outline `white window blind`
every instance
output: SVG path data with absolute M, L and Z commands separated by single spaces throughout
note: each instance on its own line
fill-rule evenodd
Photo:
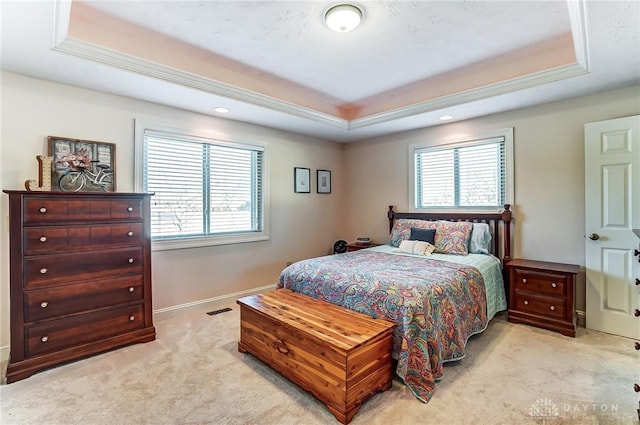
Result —
M 258 146 L 242 145 L 149 130 L 144 130 L 143 190 L 154 193 L 151 204 L 151 231 L 153 240 L 165 240 L 204 237 L 226 237 L 239 234 L 258 233 L 264 231 L 263 148 Z
M 499 137 L 464 143 L 453 146 L 420 148 L 414 150 L 415 172 L 415 208 L 421 209 L 442 208 L 498 208 L 503 206 L 506 200 L 507 176 L 506 146 L 504 137 Z

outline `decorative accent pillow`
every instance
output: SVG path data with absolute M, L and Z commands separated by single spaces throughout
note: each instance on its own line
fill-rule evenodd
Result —
M 468 251 L 467 240 L 468 242 L 473 227 L 473 223 L 467 222 L 460 222 L 438 221 L 437 224 L 435 238 L 435 252 L 448 254 L 461 255 L 467 255 Z
M 427 242 L 423 241 L 413 240 L 404 240 L 401 241 L 398 249 L 400 252 L 418 255 L 430 255 L 434 251 L 435 247 L 431 244 Z
M 434 245 L 436 229 L 423 229 L 411 227 L 409 240 L 413 240 L 424 241 Z
M 490 246 L 492 237 L 488 223 L 473 223 L 473 229 L 471 233 L 468 247 L 469 253 L 488 254 L 490 253 Z
M 408 240 L 410 237 L 411 229 L 412 227 L 422 229 L 436 229 L 437 221 L 430 221 L 414 219 L 398 219 L 394 221 L 394 225 L 390 237 L 390 244 L 395 247 L 399 247 L 400 242 L 403 240 Z

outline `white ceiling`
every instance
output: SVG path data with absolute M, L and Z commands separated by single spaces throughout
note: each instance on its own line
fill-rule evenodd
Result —
M 362 25 L 351 33 L 333 33 L 321 21 L 325 10 L 340 2 L 284 1 L 74 1 L 0 2 L 2 18 L 1 63 L 4 70 L 214 115 L 213 107 L 226 105 L 232 111 L 223 117 L 346 142 L 394 132 L 440 124 L 439 116 L 449 114 L 459 120 L 640 83 L 640 1 L 569 1 L 355 1 L 365 11 Z M 569 40 L 573 59 L 566 62 L 563 40 Z

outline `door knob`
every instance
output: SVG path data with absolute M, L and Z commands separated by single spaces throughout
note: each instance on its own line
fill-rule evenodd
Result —
M 634 256 L 640 256 L 640 251 L 638 249 L 634 249 Z
M 634 314 L 635 317 L 640 317 L 640 311 L 639 309 L 635 309 Z
M 640 285 L 640 279 L 636 279 L 635 282 L 636 287 L 638 285 Z
M 589 239 L 594 240 L 594 241 L 599 239 L 601 237 L 596 233 L 592 233 L 589 237 Z

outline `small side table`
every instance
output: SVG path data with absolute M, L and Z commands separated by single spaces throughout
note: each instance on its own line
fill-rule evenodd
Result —
M 579 265 L 546 262 L 522 259 L 514 259 L 507 264 L 510 286 L 508 318 L 509 322 L 527 324 L 559 332 L 566 336 L 575 337 L 577 325 L 577 318 L 575 308 L 575 292 L 576 276 L 579 270 Z
M 347 251 L 347 252 L 351 252 L 356 251 L 367 248 L 372 248 L 370 247 L 378 246 L 378 244 L 370 243 L 366 244 L 362 243 L 353 242 L 346 245 Z

